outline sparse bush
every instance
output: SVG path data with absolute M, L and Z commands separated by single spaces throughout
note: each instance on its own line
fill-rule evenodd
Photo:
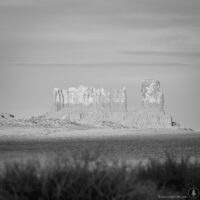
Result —
M 157 185 L 158 189 L 167 188 L 168 188 L 173 191 L 187 191 L 188 187 L 200 185 L 200 166 L 199 162 L 191 163 L 189 161 L 189 157 L 183 157 L 179 160 L 174 156 L 167 153 L 166 154 L 166 158 L 164 162 L 154 159 L 150 159 L 150 160 L 146 166 L 139 166 L 138 168 L 137 179 L 141 181 L 144 180 L 148 180 L 153 182 Z
M 82 154 L 69 156 L 61 156 L 54 158 L 52 162 L 47 162 L 44 166 L 38 161 L 32 161 L 25 163 L 6 163 L 0 174 L 0 199 L 7 200 L 81 200 L 105 200 L 155 200 L 160 193 L 175 194 L 183 192 L 190 186 L 195 185 L 199 185 L 200 181 L 200 167 L 198 163 L 190 163 L 188 159 L 184 158 L 183 157 L 179 163 L 174 157 L 167 155 L 166 162 L 161 162 L 157 160 L 150 160 L 146 166 L 140 165 L 131 169 L 125 162 L 113 161 L 108 161 L 104 158 L 99 158 L 97 153 L 87 153 L 89 152 L 84 150 Z

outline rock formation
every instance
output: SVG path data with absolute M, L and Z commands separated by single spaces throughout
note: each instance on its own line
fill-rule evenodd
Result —
M 109 92 L 102 88 L 100 89 L 89 87 L 80 86 L 77 88 L 71 87 L 68 89 L 64 89 L 54 88 L 53 94 L 54 102 L 53 109 L 42 116 L 32 117 L 29 119 L 16 119 L 14 115 L 7 113 L 0 113 L 0 126 L 3 127 L 9 126 L 24 127 L 67 127 L 71 129 L 72 127 L 77 128 L 100 127 L 125 128 L 149 129 L 166 128 L 180 128 L 179 124 L 173 121 L 171 116 L 166 114 L 164 108 L 164 95 L 160 87 L 160 82 L 157 80 L 147 79 L 142 82 L 141 89 L 141 109 L 138 111 L 133 110 L 128 112 L 127 107 L 127 95 L 126 88 L 116 89 L 112 92 Z M 191 131 L 191 129 L 183 129 L 187 130 Z
M 8 113 L 0 113 L 0 118 L 3 119 L 14 119 L 16 117 L 12 114 Z
M 164 95 L 162 91 L 160 89 L 160 82 L 156 80 L 147 79 L 142 82 L 141 90 L 142 96 L 142 107 L 147 110 L 164 110 Z
M 95 120 L 103 120 L 110 119 L 112 115 L 120 117 L 124 116 L 127 111 L 127 99 L 126 88 L 120 89 L 121 90 L 116 90 L 112 93 L 106 91 L 102 88 L 98 89 L 91 87 L 78 86 L 78 88 L 70 87 L 69 89 L 65 90 L 57 88 L 54 88 L 54 102 L 56 111 L 59 111 L 63 113 L 63 117 L 74 120 L 82 120 L 86 119 Z
M 164 95 L 160 88 L 160 82 L 157 80 L 147 79 L 142 82 L 141 90 L 142 96 L 142 106 L 141 111 L 139 111 L 136 115 L 134 122 L 136 127 L 139 128 L 168 128 L 172 127 L 172 120 L 170 115 L 165 114 L 164 107 Z
M 147 79 L 142 82 L 141 89 L 141 108 L 139 111 L 132 113 L 127 111 L 127 98 L 126 87 L 118 90 L 115 89 L 113 92 L 109 92 L 102 88 L 98 89 L 92 87 L 88 87 L 80 86 L 77 88 L 71 87 L 65 90 L 57 88 L 54 89 L 54 108 L 53 117 L 62 119 L 66 119 L 72 121 L 77 121 L 82 123 L 86 123 L 95 124 L 95 122 L 99 122 L 108 121 L 125 125 L 128 127 L 134 127 L 139 129 L 156 128 L 170 128 L 174 126 L 174 123 L 171 116 L 166 114 L 164 110 L 164 95 L 160 87 L 160 82 L 157 80 Z M 50 118 L 52 116 L 49 113 Z

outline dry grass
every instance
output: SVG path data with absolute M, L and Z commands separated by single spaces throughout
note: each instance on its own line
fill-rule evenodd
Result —
M 48 162 L 43 165 L 38 161 L 33 160 L 25 163 L 5 163 L 4 167 L 1 171 L 0 176 L 0 199 L 9 200 L 80 200 L 98 200 L 102 199 L 109 200 L 155 200 L 159 194 L 183 194 L 187 191 L 188 187 L 200 185 L 200 165 L 197 163 L 190 163 L 187 158 L 183 158 L 178 162 L 176 158 L 167 154 L 165 162 L 161 162 L 158 160 L 150 160 L 148 164 L 144 166 L 140 165 L 134 168 L 124 162 L 117 160 L 109 161 L 104 158 L 98 156 L 98 153 L 90 153 L 86 151 L 81 152 L 83 153 L 70 156 L 59 156 Z

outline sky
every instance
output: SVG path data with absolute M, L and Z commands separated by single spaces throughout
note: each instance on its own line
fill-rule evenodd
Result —
M 173 116 L 174 120 L 185 126 L 200 130 L 200 44 L 200 0 L 194 0 L 76 0 L 0 0 L 0 103 L 0 111 L 12 113 L 19 117 L 27 117 L 44 113 L 52 107 L 53 101 L 52 91 L 54 87 L 67 88 L 71 86 L 77 86 L 81 84 L 86 86 L 103 87 L 108 90 L 125 86 L 128 94 L 129 109 L 140 109 L 141 97 L 140 89 L 142 79 L 153 78 L 159 80 L 165 96 L 165 111 Z

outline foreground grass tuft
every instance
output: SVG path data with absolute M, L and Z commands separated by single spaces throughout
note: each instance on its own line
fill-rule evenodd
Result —
M 145 181 L 149 180 L 156 184 L 156 185 L 158 189 L 167 188 L 171 190 L 172 191 L 187 191 L 187 189 L 193 186 L 199 186 L 200 184 L 200 165 L 197 161 L 193 163 L 189 162 L 189 158 L 182 157 L 178 162 L 175 156 L 168 154 L 166 154 L 166 158 L 164 162 L 160 162 L 160 161 L 155 159 L 151 159 L 146 166 L 139 166 L 138 168 L 137 179 L 141 181 L 143 180 Z
M 0 199 L 11 200 L 85 200 L 99 200 L 103 199 L 108 200 L 156 200 L 159 194 L 186 194 L 188 187 L 200 185 L 200 165 L 197 163 L 190 163 L 189 159 L 183 158 L 178 162 L 174 156 L 166 155 L 165 163 L 158 160 L 150 160 L 148 164 L 144 166 L 140 165 L 136 167 L 132 167 L 124 162 L 120 162 L 116 160 L 112 162 L 100 157 L 96 154 L 91 154 L 84 150 L 83 154 L 64 157 L 62 156 L 54 158 L 52 162 L 47 162 L 44 166 L 38 161 L 31 161 L 24 163 L 7 163 L 1 171 L 0 176 Z

